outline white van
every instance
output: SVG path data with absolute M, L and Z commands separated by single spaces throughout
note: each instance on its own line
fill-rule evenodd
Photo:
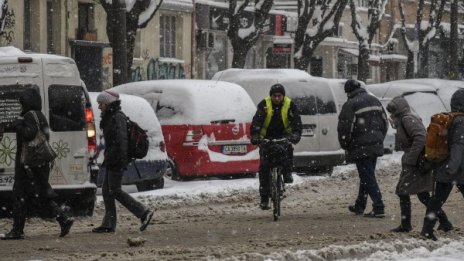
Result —
M 132 95 L 120 94 L 121 106 L 125 115 L 138 124 L 142 129 L 147 130 L 147 134 L 149 139 L 149 149 L 147 155 L 142 159 L 136 159 L 135 165 L 131 162 L 124 174 L 122 180 L 122 185 L 136 185 L 138 191 L 145 191 L 155 189 L 160 189 L 164 187 L 164 175 L 168 165 L 168 161 L 164 139 L 160 123 L 158 120 L 154 111 L 150 105 L 145 99 Z M 100 92 L 89 92 L 97 128 L 97 143 L 102 149 L 105 143 L 102 131 L 99 126 L 101 120 L 100 111 L 98 108 L 97 98 Z M 104 168 L 99 168 L 98 175 L 95 180 L 96 184 L 100 187 L 103 183 L 104 173 Z M 104 150 L 103 148 L 99 153 L 95 163 L 100 167 L 104 159 Z
M 15 120 L 21 111 L 19 100 L 22 91 L 28 88 L 38 89 L 42 98 L 42 110 L 50 124 L 50 143 L 57 155 L 54 166 L 50 173 L 50 183 L 59 196 L 56 200 L 60 203 L 64 202 L 71 207 L 75 215 L 92 215 L 95 201 L 96 185 L 90 182 L 90 176 L 89 159 L 96 150 L 95 127 L 94 120 L 86 89 L 81 83 L 79 72 L 75 63 L 71 58 L 53 55 L 24 53 L 13 47 L 0 48 L 0 121 L 4 126 Z M 11 201 L 10 197 L 14 180 L 14 172 L 16 145 L 16 136 L 13 130 L 7 128 L 0 143 L 0 207 L 0 216 L 10 216 Z
M 307 171 L 312 170 L 332 172 L 333 166 L 341 164 L 344 160 L 345 154 L 338 141 L 337 127 L 338 119 L 336 99 L 327 79 L 318 77 L 313 77 L 305 72 L 300 70 L 292 69 L 228 69 L 215 74 L 212 80 L 218 80 L 236 83 L 243 87 L 248 93 L 256 105 L 269 94 L 269 90 L 272 85 L 276 83 L 280 83 L 286 88 L 286 94 L 298 107 L 301 117 L 303 126 L 302 133 L 302 139 L 298 144 L 294 146 L 294 165 L 297 171 L 300 170 Z

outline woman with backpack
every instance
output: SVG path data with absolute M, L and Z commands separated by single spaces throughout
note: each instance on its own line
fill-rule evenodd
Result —
M 440 218 L 442 211 L 442 207 L 448 198 L 455 184 L 464 197 L 464 163 L 463 159 L 464 155 L 464 89 L 458 89 L 453 95 L 450 102 L 452 119 L 451 124 L 447 130 L 448 151 L 446 159 L 437 164 L 434 169 L 435 181 L 435 192 L 433 197 L 427 207 L 426 215 L 424 218 L 424 222 L 421 233 L 421 236 L 427 239 L 436 240 L 437 239 L 433 232 L 437 217 Z
M 395 150 L 400 151 L 404 151 L 401 161 L 402 169 L 395 193 L 397 194 L 400 200 L 401 218 L 401 224 L 397 227 L 390 230 L 393 232 L 408 232 L 412 230 L 411 219 L 411 204 L 410 195 L 416 195 L 421 203 L 427 206 L 431 199 L 430 192 L 433 188 L 433 177 L 431 171 L 423 171 L 419 163 L 423 160 L 423 150 L 425 145 L 426 135 L 426 130 L 420 117 L 416 114 L 412 112 L 408 103 L 404 97 L 398 96 L 388 103 L 386 110 L 390 113 L 390 122 L 393 128 L 397 130 L 395 138 Z M 440 210 L 438 216 L 440 223 L 439 229 L 447 231 L 453 228 L 444 211 Z
M 129 159 L 128 154 L 128 141 L 127 118 L 125 114 L 121 111 L 121 102 L 119 98 L 119 94 L 111 91 L 102 91 L 97 98 L 101 115 L 100 129 L 102 129 L 105 142 L 104 157 L 104 161 L 102 165 L 105 169 L 104 181 L 102 187 L 102 191 L 105 208 L 105 214 L 101 226 L 94 228 L 91 232 L 98 233 L 110 233 L 115 232 L 116 224 L 117 220 L 115 200 L 117 200 L 141 221 L 140 231 L 144 231 L 149 224 L 154 213 L 121 189 L 121 183 L 123 174 L 127 167 Z

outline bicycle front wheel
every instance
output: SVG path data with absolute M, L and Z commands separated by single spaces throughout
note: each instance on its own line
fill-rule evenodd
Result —
M 274 221 L 278 221 L 280 214 L 280 199 L 281 201 L 280 192 L 280 188 L 279 169 L 274 167 L 271 171 L 271 195 L 273 203 L 273 215 Z

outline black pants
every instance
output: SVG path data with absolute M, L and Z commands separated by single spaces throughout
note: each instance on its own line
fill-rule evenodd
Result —
M 437 220 L 437 216 L 441 215 L 442 207 L 448 198 L 451 192 L 453 187 L 453 183 L 447 183 L 435 182 L 435 194 L 431 199 L 427 207 L 426 215 L 424 219 L 424 223 L 423 227 L 422 232 L 426 234 L 433 234 L 433 229 L 435 225 Z M 457 186 L 464 198 L 464 184 L 459 184 Z
M 260 196 L 270 196 L 270 169 L 271 165 L 268 156 L 269 151 L 265 148 L 260 148 L 260 156 L 259 179 L 259 184 L 260 182 L 259 188 Z M 285 159 L 282 164 L 282 174 L 292 173 L 293 165 L 293 149 L 292 145 L 288 144 L 285 147 L 287 154 L 282 156 L 286 158 Z
M 27 207 L 32 204 L 44 214 L 47 216 L 55 216 L 58 222 L 62 222 L 68 218 L 63 211 L 53 199 L 56 195 L 48 182 L 50 169 L 50 166 L 44 166 L 39 168 L 25 169 L 24 168 L 15 175 L 15 181 L 13 187 L 13 230 L 19 232 L 23 233 L 24 228 L 27 215 Z
M 116 212 L 116 205 L 115 200 L 117 200 L 133 214 L 138 218 L 142 218 L 147 210 L 147 208 L 128 194 L 122 190 L 121 185 L 122 180 L 123 172 L 122 170 L 114 170 L 106 169 L 105 172 L 104 181 L 102 187 L 102 192 L 104 201 L 105 209 L 105 215 L 102 222 L 102 226 L 108 228 L 115 229 L 117 221 Z
M 356 208 L 363 210 L 366 208 L 368 195 L 370 197 L 373 203 L 373 211 L 377 213 L 384 213 L 384 205 L 381 192 L 376 179 L 375 172 L 377 158 L 363 158 L 355 162 L 358 172 L 360 180 L 358 195 L 355 204 Z
M 411 216 L 411 204 L 410 195 L 398 195 L 400 202 L 401 214 L 404 218 L 405 217 Z M 426 207 L 427 207 L 431 199 L 430 193 L 428 192 L 421 192 L 423 193 L 418 193 L 417 196 L 420 202 Z

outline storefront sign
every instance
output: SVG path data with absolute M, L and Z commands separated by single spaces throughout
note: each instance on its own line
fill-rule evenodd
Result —
M 273 44 L 273 50 L 272 48 L 273 53 L 291 53 L 291 44 Z

